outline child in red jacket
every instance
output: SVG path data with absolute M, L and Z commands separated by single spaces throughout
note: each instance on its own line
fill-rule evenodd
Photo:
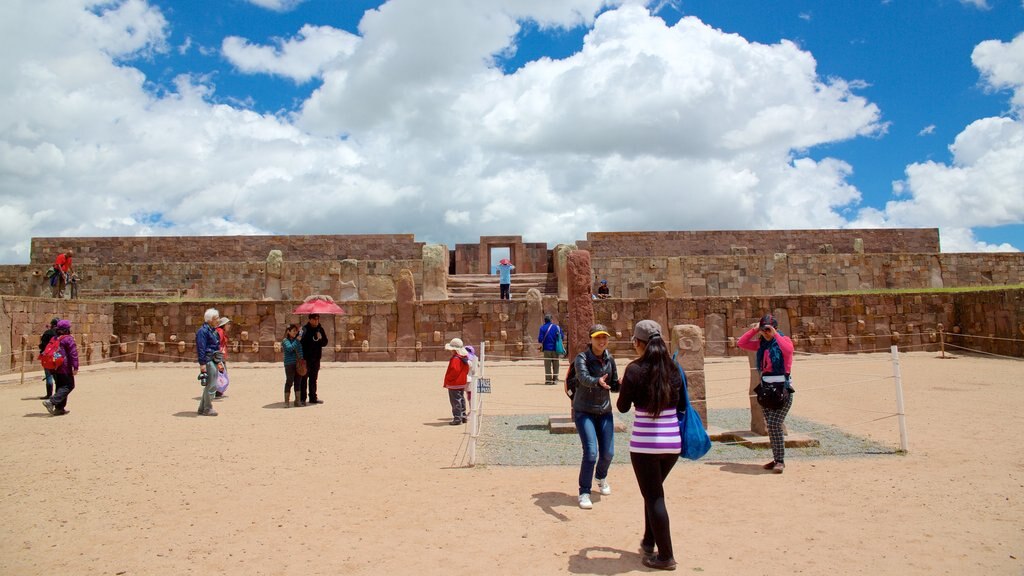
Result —
M 468 353 L 461 338 L 453 338 L 449 343 L 445 345 L 445 349 L 452 352 L 445 375 L 443 386 L 447 389 L 452 410 L 453 419 L 449 425 L 459 425 L 467 422 L 465 399 L 465 390 L 470 367 Z

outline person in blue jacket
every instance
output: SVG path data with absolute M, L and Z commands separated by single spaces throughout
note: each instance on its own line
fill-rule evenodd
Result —
M 556 384 L 558 380 L 559 364 L 559 354 L 557 350 L 557 344 L 559 339 L 563 339 L 564 335 L 561 329 L 557 324 L 553 322 L 550 314 L 544 315 L 544 324 L 540 327 L 537 340 L 541 345 L 544 358 L 545 374 L 545 384 L 550 385 Z
M 501 259 L 499 264 L 496 268 L 496 272 L 499 276 L 500 294 L 500 299 L 506 300 L 510 300 L 511 273 L 515 268 L 508 259 Z

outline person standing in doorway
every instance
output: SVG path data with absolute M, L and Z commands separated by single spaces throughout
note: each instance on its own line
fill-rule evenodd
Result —
M 501 259 L 498 266 L 496 268 L 496 272 L 499 276 L 500 295 L 500 299 L 507 300 L 511 300 L 511 273 L 515 268 L 508 259 Z
M 54 316 L 51 321 L 48 329 L 42 333 L 40 338 L 39 349 L 40 354 L 42 354 L 50 340 L 55 336 L 57 325 L 60 319 Z M 46 395 L 40 398 L 42 400 L 47 400 L 52 397 L 54 382 L 53 372 L 44 368 L 44 376 Z
M 610 335 L 608 329 L 599 323 L 590 327 L 591 342 L 587 349 L 579 353 L 574 360 L 577 388 L 573 398 L 573 413 L 574 421 L 582 443 L 583 453 L 579 476 L 579 506 L 583 509 L 591 509 L 593 505 L 591 498 L 592 483 L 596 477 L 601 495 L 611 495 L 611 487 L 607 479 L 614 452 L 614 422 L 611 405 L 610 392 L 618 392 L 619 381 L 615 360 L 607 349 Z
M 223 368 L 223 358 L 220 351 L 219 337 L 216 330 L 219 320 L 219 313 L 217 309 L 211 308 L 205 311 L 203 325 L 197 330 L 196 339 L 197 360 L 200 366 L 200 377 L 205 376 L 204 388 L 201 394 L 198 410 L 198 414 L 204 416 L 217 416 L 218 412 L 213 409 L 212 401 L 215 396 L 218 372 Z
M 319 321 L 319 314 L 309 314 L 307 324 L 303 326 L 300 337 L 302 348 L 302 356 L 307 362 L 307 374 L 301 377 L 296 399 L 304 406 L 307 401 L 307 392 L 309 404 L 322 404 L 323 402 L 318 396 L 317 390 L 318 380 L 323 348 L 329 343 L 326 333 Z
M 55 383 L 55 390 L 51 398 L 42 402 L 50 414 L 57 416 L 67 414 L 66 408 L 68 397 L 75 387 L 75 378 L 79 369 L 79 360 L 76 343 L 71 333 L 71 322 L 67 320 L 59 320 L 55 328 L 55 338 L 59 338 L 60 352 L 64 359 L 63 363 L 53 371 Z
M 544 324 L 540 327 L 538 335 L 538 341 L 541 345 L 544 361 L 546 379 L 545 380 L 545 385 L 552 385 L 556 384 L 558 380 L 559 364 L 559 354 L 557 348 L 558 341 L 564 337 L 561 329 L 557 324 L 553 322 L 550 314 L 544 315 Z

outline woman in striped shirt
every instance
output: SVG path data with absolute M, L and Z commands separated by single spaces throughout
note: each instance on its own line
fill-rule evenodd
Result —
M 626 367 L 617 401 L 617 407 L 620 412 L 626 412 L 634 405 L 636 410 L 630 442 L 630 458 L 644 502 L 645 514 L 645 531 L 641 542 L 642 562 L 647 567 L 673 571 L 677 565 L 673 555 L 668 513 L 665 505 L 663 482 L 679 458 L 681 442 L 677 412 L 685 409 L 685 401 L 680 402 L 682 381 L 679 369 L 669 353 L 659 324 L 652 320 L 642 320 L 635 325 L 632 342 L 639 357 Z

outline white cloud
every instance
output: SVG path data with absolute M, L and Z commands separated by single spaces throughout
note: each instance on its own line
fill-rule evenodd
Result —
M 1012 102 L 1018 114 L 1024 109 L 1024 33 L 1021 33 L 1010 42 L 1006 43 L 996 40 L 991 40 L 980 43 L 972 53 L 972 62 L 980 71 L 984 80 L 989 88 L 993 90 L 1011 89 L 1013 93 Z
M 955 139 L 950 148 L 953 158 L 950 164 L 931 161 L 907 165 L 905 179 L 894 184 L 896 195 L 907 198 L 888 202 L 884 211 L 870 210 L 862 211 L 859 224 L 869 223 L 899 226 L 940 226 L 943 250 L 1004 250 L 1013 248 L 1007 245 L 993 246 L 976 241 L 970 228 L 1024 223 L 1024 125 L 1019 116 L 983 118 L 972 122 Z M 976 46 L 972 58 L 990 89 L 1013 89 L 1012 99 L 1016 112 L 1020 112 L 1024 87 L 1024 33 L 1009 43 L 988 40 Z
M 591 231 L 633 229 L 817 228 L 850 226 L 846 214 L 858 207 L 860 193 L 847 182 L 854 168 L 838 158 L 807 158 L 810 147 L 886 132 L 878 107 L 857 94 L 860 83 L 819 76 L 814 58 L 793 43 L 757 44 L 686 17 L 670 27 L 634 2 L 615 2 L 599 16 L 605 0 L 393 0 L 364 15 L 358 37 L 329 27 L 304 26 L 293 39 L 225 39 L 222 53 L 241 70 L 323 82 L 295 116 L 260 115 L 239 106 L 214 103 L 214 76 L 181 75 L 170 93 L 154 95 L 144 89 L 146 78 L 123 59 L 166 50 L 169 27 L 160 11 L 140 0 L 107 3 L 107 12 L 92 13 L 90 0 L 6 0 L 0 8 L 0 224 L 0 262 L 24 261 L 30 236 L 259 233 L 413 233 L 422 241 L 467 242 L 484 235 L 517 234 L 530 241 L 571 242 Z M 1011 161 L 1020 132 L 1016 120 L 986 119 L 967 129 L 954 145 L 954 166 L 909 166 L 904 196 L 887 211 L 862 211 L 858 218 L 867 225 L 984 226 L 1020 221 L 1020 205 L 994 192 L 1024 181 Z M 495 55 L 511 52 L 523 19 L 545 28 L 593 26 L 579 52 L 562 60 L 538 59 L 507 75 L 494 66 Z M 960 224 L 942 219 L 945 195 L 930 191 L 953 189 L 958 177 L 970 182 L 967 195 L 983 193 L 982 201 L 960 200 Z M 1014 76 L 1000 65 L 1012 50 L 996 46 L 985 67 L 994 87 Z M 285 9 L 286 2 L 263 2 L 263 7 Z M 53 197 L 74 210 L 54 210 Z
M 324 65 L 338 58 L 343 58 L 351 54 L 359 43 L 358 37 L 345 31 L 326 26 L 304 25 L 295 38 L 289 39 L 275 39 L 275 46 L 266 46 L 254 45 L 241 37 L 231 36 L 224 39 L 222 48 L 225 58 L 243 72 L 250 73 L 267 73 L 284 76 L 298 83 L 309 81 L 320 74 Z
M 984 10 L 988 10 L 992 7 L 988 4 L 988 0 L 960 0 L 961 3 L 968 6 L 972 6 L 979 9 Z
M 934 124 L 930 124 L 921 129 L 917 135 L 922 136 L 930 135 L 934 134 L 936 127 Z
M 256 6 L 278 12 L 288 12 L 304 2 L 306 0 L 244 0 Z

